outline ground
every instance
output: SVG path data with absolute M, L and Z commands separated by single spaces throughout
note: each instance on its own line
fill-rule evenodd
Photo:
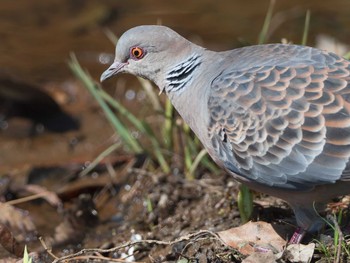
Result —
M 128 156 L 118 156 L 118 161 L 113 163 L 115 174 L 111 174 L 101 166 L 94 174 L 82 177 L 72 176 L 72 170 L 64 169 L 46 170 L 46 178 L 37 180 L 50 180 L 58 185 L 65 181 L 64 186 L 54 193 L 62 203 L 62 207 L 53 208 L 48 206 L 45 201 L 33 201 L 30 206 L 23 205 L 23 209 L 27 208 L 37 226 L 36 234 L 43 237 L 47 246 L 52 248 L 52 253 L 59 258 L 87 248 L 97 248 L 96 252 L 106 248 L 110 253 L 95 253 L 95 261 L 98 262 L 98 257 L 114 258 L 122 261 L 151 262 L 207 262 L 241 262 L 245 257 L 236 250 L 225 245 L 215 233 L 224 230 L 239 226 L 240 222 L 236 199 L 239 185 L 229 175 L 222 173 L 216 175 L 205 172 L 198 178 L 190 181 L 185 179 L 182 174 L 165 174 L 148 171 L 134 165 L 136 157 Z M 276 199 L 256 193 L 253 220 L 261 220 L 279 225 L 294 224 L 292 212 L 284 203 Z M 32 238 L 33 243 L 27 243 L 31 252 L 38 252 L 41 262 L 50 262 L 54 259 L 44 250 L 43 246 Z M 45 218 L 56 218 L 49 221 L 40 222 L 40 217 L 45 213 L 50 214 Z M 93 254 L 82 254 L 77 259 L 85 260 Z M 69 170 L 71 172 L 68 179 L 67 175 Z

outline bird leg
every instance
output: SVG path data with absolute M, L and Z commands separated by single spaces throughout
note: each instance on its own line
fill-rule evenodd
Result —
M 299 244 L 303 238 L 305 236 L 306 232 L 303 228 L 299 227 L 298 227 L 289 241 L 288 244 Z

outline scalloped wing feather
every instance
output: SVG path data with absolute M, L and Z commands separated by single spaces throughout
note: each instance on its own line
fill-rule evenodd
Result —
M 302 63 L 295 61 L 276 66 L 262 65 L 239 71 L 235 69 L 226 69 L 212 83 L 208 104 L 210 119 L 208 132 L 216 155 L 215 159 L 220 159 L 228 169 L 238 173 L 248 179 L 266 185 L 292 189 L 310 189 L 316 185 L 334 182 L 338 180 L 350 180 L 350 170 L 348 164 L 350 153 L 350 62 L 331 53 L 319 52 L 314 54 L 309 52 L 310 60 L 304 58 Z M 224 134 L 227 140 L 222 140 Z

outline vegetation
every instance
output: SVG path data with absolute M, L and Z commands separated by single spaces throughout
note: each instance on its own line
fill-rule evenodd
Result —
M 23 263 L 32 263 L 32 258 L 30 258 L 27 250 L 27 249 L 26 245 L 24 249 L 23 259 Z
M 159 166 L 164 173 L 170 173 L 172 165 L 172 155 L 184 156 L 183 160 L 184 172 L 188 180 L 193 180 L 195 171 L 199 164 L 213 172 L 217 174 L 218 170 L 214 163 L 209 159 L 199 142 L 190 131 L 187 125 L 182 123 L 178 124 L 175 120 L 177 117 L 170 102 L 166 101 L 165 106 L 153 114 L 160 114 L 164 120 L 161 122 L 163 126 L 160 133 L 146 121 L 142 120 L 134 115 L 119 102 L 114 99 L 95 82 L 80 66 L 74 55 L 72 55 L 69 65 L 73 72 L 78 77 L 100 105 L 110 123 L 130 152 L 136 154 L 147 153 L 151 160 L 155 161 L 153 167 L 155 169 Z M 154 98 L 158 98 L 153 90 L 148 88 L 150 84 L 146 81 L 140 79 L 141 86 L 145 89 L 147 94 L 154 93 L 148 96 Z M 140 134 L 145 135 L 138 138 L 131 135 L 130 130 L 132 128 L 136 129 Z M 174 147 L 175 141 L 180 143 L 176 144 L 183 147 Z M 161 105 L 159 98 L 156 105 Z M 147 148 L 150 142 L 151 149 Z M 91 164 L 96 166 L 96 161 Z M 148 143 L 144 143 L 145 139 Z

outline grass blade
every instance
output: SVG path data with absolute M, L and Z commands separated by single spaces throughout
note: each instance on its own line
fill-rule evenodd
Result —
M 101 97 L 121 114 L 126 117 L 135 128 L 142 133 L 146 134 L 150 140 L 152 144 L 155 156 L 164 173 L 168 173 L 170 172 L 170 168 L 163 154 L 162 153 L 161 147 L 157 139 L 157 138 L 150 127 L 145 123 L 141 121 L 134 115 L 129 111 L 120 103 L 114 99 L 107 93 L 103 90 L 99 88 L 98 92 Z
M 205 155 L 201 160 L 201 164 L 208 169 L 210 169 L 208 170 L 216 175 L 219 174 L 222 170 L 212 161 L 208 155 Z
M 173 149 L 173 132 L 175 127 L 174 126 L 174 115 L 173 117 L 174 112 L 174 108 L 169 99 L 167 99 L 165 103 L 165 118 L 163 132 L 164 141 L 166 148 L 166 149 L 171 150 Z
M 304 45 L 308 44 L 307 43 L 308 36 L 310 23 L 310 10 L 307 10 L 305 20 L 304 28 L 303 33 L 302 40 L 301 44 Z
M 107 37 L 113 44 L 114 45 L 116 45 L 118 41 L 118 37 L 109 29 L 105 29 L 104 32 Z
M 350 52 L 349 52 L 345 54 L 344 57 L 345 58 L 349 60 L 350 58 Z
M 88 165 L 83 171 L 79 173 L 79 176 L 84 176 L 86 175 L 94 169 L 100 162 L 102 160 L 107 156 L 113 152 L 114 151 L 121 146 L 121 143 L 119 142 L 113 144 L 105 150 Z
M 248 187 L 242 184 L 240 187 L 240 189 L 238 195 L 238 208 L 239 210 L 242 223 L 244 223 L 248 222 L 252 214 L 253 210 L 253 196 L 251 192 Z
M 184 142 L 183 150 L 184 155 L 185 171 L 190 171 L 192 165 L 191 144 L 190 130 L 189 126 L 185 123 L 183 124 Z M 189 176 L 191 175 L 187 172 L 186 173 L 186 178 L 189 180 L 193 180 L 194 178 Z
M 167 162 L 164 156 L 161 148 L 156 136 L 154 134 L 152 130 L 147 123 L 144 123 L 144 126 L 153 146 L 154 154 L 164 173 L 169 173 L 170 171 L 170 167 Z
M 194 178 L 194 173 L 202 159 L 206 156 L 207 152 L 205 149 L 202 149 L 196 157 L 193 162 L 192 165 L 189 170 L 188 175 L 187 177 L 190 178 Z
M 142 153 L 144 150 L 135 138 L 130 134 L 128 130 L 123 124 L 115 115 L 111 110 L 106 103 L 98 93 L 98 86 L 86 72 L 82 69 L 75 56 L 71 54 L 71 61 L 69 62 L 69 66 L 73 72 L 89 91 L 96 100 L 104 112 L 107 118 L 112 125 L 115 130 L 120 136 L 127 146 L 135 153 Z
M 23 257 L 23 263 L 32 263 L 32 259 L 31 256 L 30 258 L 27 250 L 27 246 L 25 245 Z
M 163 112 L 163 109 L 160 103 L 159 98 L 157 94 L 154 90 L 155 90 L 150 82 L 150 81 L 147 80 L 140 77 L 137 77 L 142 86 L 146 93 L 153 107 L 156 111 Z
M 273 9 L 275 4 L 275 0 L 270 0 L 270 3 L 268 9 L 263 25 L 262 29 L 259 35 L 258 44 L 264 44 L 267 39 L 267 36 L 270 25 L 273 12 Z

